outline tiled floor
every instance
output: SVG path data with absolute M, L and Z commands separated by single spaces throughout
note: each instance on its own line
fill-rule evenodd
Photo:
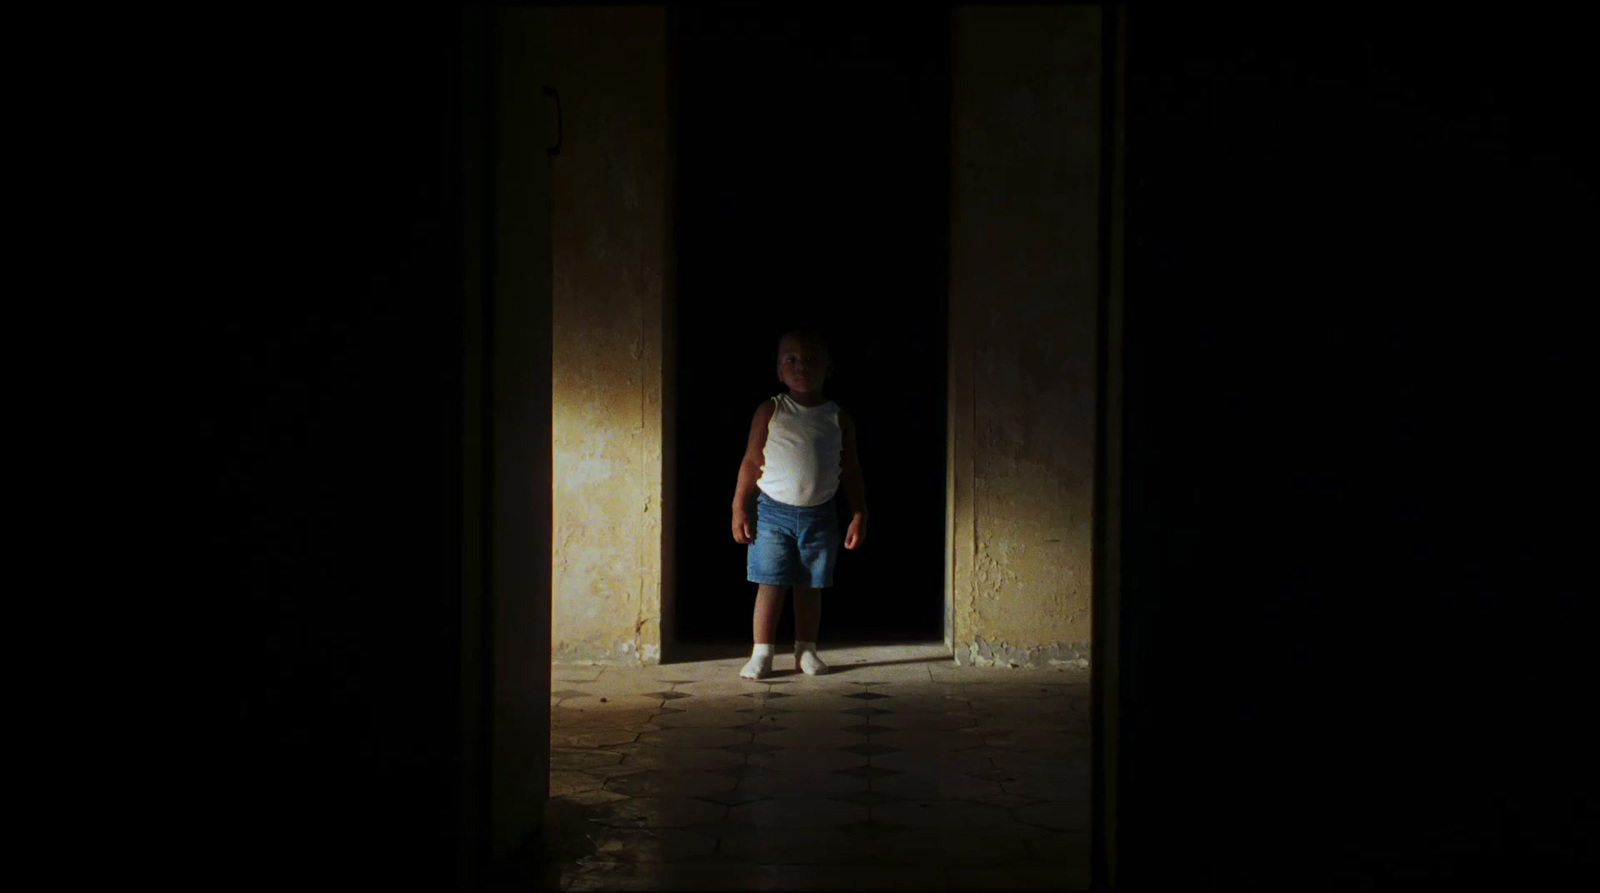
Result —
M 549 880 L 564 890 L 905 890 L 1086 889 L 1089 881 L 1089 688 L 1087 671 L 956 667 L 942 644 L 823 649 L 832 674 L 810 678 L 796 671 L 791 653 L 779 653 L 773 677 L 757 682 L 737 678 L 746 656 L 634 669 L 556 665 L 552 684 L 551 795 L 547 824 Z

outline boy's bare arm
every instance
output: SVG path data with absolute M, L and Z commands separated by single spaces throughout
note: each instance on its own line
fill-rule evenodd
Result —
M 732 507 L 732 531 L 735 541 L 741 544 L 748 544 L 754 537 L 754 526 L 749 517 L 749 511 L 756 492 L 756 483 L 760 476 L 769 424 L 775 408 L 771 401 L 765 401 L 755 411 L 745 453 L 740 465 Z
M 856 430 L 852 419 L 841 410 L 840 416 L 843 450 L 841 473 L 841 481 L 849 506 L 851 517 L 844 544 L 847 549 L 854 549 L 864 543 L 866 522 L 868 517 L 863 478 L 856 447 Z

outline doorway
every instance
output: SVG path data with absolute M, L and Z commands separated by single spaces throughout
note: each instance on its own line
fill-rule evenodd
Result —
M 829 643 L 942 641 L 946 416 L 949 134 L 949 18 L 944 7 L 828 10 L 699 6 L 673 10 L 677 93 L 676 265 L 677 369 L 675 641 L 684 644 L 749 644 L 754 585 L 745 580 L 745 550 L 730 535 L 730 506 L 737 470 L 756 405 L 782 390 L 774 371 L 777 340 L 790 327 L 817 327 L 829 341 L 835 369 L 826 393 L 855 417 L 871 519 L 865 549 L 841 555 L 834 588 L 824 598 L 822 639 Z M 777 642 L 793 640 L 792 609 L 785 607 Z

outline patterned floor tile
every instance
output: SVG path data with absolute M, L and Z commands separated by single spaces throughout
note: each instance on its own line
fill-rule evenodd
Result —
M 775 798 L 790 799 L 800 797 L 836 798 L 868 790 L 868 780 L 844 776 L 829 772 L 804 773 L 792 772 L 780 772 L 772 775 L 746 779 L 740 783 L 739 790 L 762 794 Z
M 1089 828 L 1090 810 L 1087 800 L 1049 800 L 1013 808 L 1011 813 L 1017 821 L 1056 831 L 1088 832 Z
M 862 766 L 854 768 L 841 770 L 835 770 L 837 774 L 874 781 L 901 774 L 901 771 L 873 766 Z
M 890 746 L 872 743 L 867 743 L 843 747 L 837 749 L 845 752 L 868 756 L 872 756 L 898 752 L 901 749 Z
M 995 782 L 955 773 L 907 773 L 902 775 L 873 782 L 873 790 L 909 799 L 979 800 L 1003 793 L 1001 786 Z M 615 785 L 611 785 L 610 789 L 617 789 Z
M 859 791 L 846 795 L 836 796 L 832 798 L 869 807 L 901 799 L 875 790 Z
M 768 799 L 770 795 L 741 789 L 736 789 L 709 794 L 702 794 L 696 795 L 697 799 L 705 800 L 727 806 L 733 806 L 764 799 Z
M 868 685 L 893 684 L 903 682 L 928 682 L 931 678 L 926 667 L 910 664 L 894 666 L 890 665 L 869 666 L 847 663 L 834 663 L 830 661 L 833 671 L 830 675 L 830 679 Z M 822 654 L 825 661 L 830 660 L 827 654 Z
M 561 798 L 574 804 L 586 806 L 627 799 L 626 795 L 600 789 L 583 791 L 565 795 Z
M 736 731 L 742 731 L 753 735 L 784 731 L 789 727 L 777 724 L 774 718 L 769 718 L 768 722 L 764 724 L 758 721 L 752 722 L 730 728 Z
M 618 728 L 602 726 L 594 728 L 582 728 L 571 731 L 558 729 L 552 731 L 550 740 L 552 748 L 558 747 L 577 748 L 593 748 L 617 744 L 630 743 L 641 737 L 640 733 L 631 732 Z M 665 734 L 663 733 L 646 733 L 650 734 Z
M 791 710 L 826 712 L 838 712 L 863 705 L 860 701 L 846 697 L 842 694 L 830 691 L 810 691 L 798 694 L 786 700 L 776 702 L 768 701 L 764 703 Z M 887 703 L 880 701 L 879 706 Z
M 920 697 L 955 700 L 966 700 L 966 694 L 972 688 L 966 685 L 937 682 L 920 682 L 916 683 L 898 683 L 882 690 L 886 693 L 903 697 Z
M 655 717 L 652 722 L 661 728 L 714 727 L 732 728 L 750 722 L 749 715 L 729 710 L 686 710 L 684 711 Z
M 1076 725 L 1086 725 L 1090 719 L 1088 715 L 1075 713 L 1056 699 L 1042 699 L 1033 702 L 1033 708 L 1019 707 L 998 708 L 992 701 L 978 700 L 973 702 L 975 708 L 987 721 L 1025 727 L 1029 725 L 1048 726 L 1065 724 Z
M 700 771 L 738 765 L 744 761 L 742 755 L 730 754 L 719 748 L 693 748 L 665 747 L 642 744 L 624 744 L 608 750 L 623 754 L 621 766 L 637 769 L 655 769 L 679 771 Z
M 751 700 L 735 695 L 721 695 L 706 697 L 695 697 L 668 702 L 672 708 L 683 710 L 687 712 L 708 711 L 730 712 L 759 706 L 764 702 Z
M 744 779 L 776 774 L 777 770 L 760 766 L 741 764 L 713 769 L 709 771 L 736 779 Z
M 622 755 L 621 766 L 639 768 L 658 768 L 662 770 L 707 770 L 719 767 L 729 767 L 745 761 L 738 755 L 730 754 L 719 747 L 664 747 L 651 744 L 630 744 L 606 747 L 606 751 Z
M 872 808 L 872 819 L 883 823 L 911 827 L 979 828 L 1011 821 L 1011 816 L 1005 809 L 972 802 L 957 800 L 918 799 L 887 804 Z
M 947 647 L 937 644 L 903 648 L 851 647 L 823 652 L 835 673 L 810 678 L 786 669 L 793 656 L 779 653 L 774 677 L 758 682 L 737 678 L 743 657 L 648 668 L 555 668 L 552 674 L 551 835 L 552 881 L 573 890 L 713 890 L 1060 889 L 1087 884 L 1090 702 L 1087 673 L 952 666 Z
M 606 790 L 634 797 L 651 797 L 685 795 L 691 796 L 718 793 L 733 790 L 738 781 L 724 774 L 676 770 L 646 770 L 640 772 L 607 780 L 604 785 Z
M 1030 853 L 1035 858 L 1046 862 L 1069 863 L 1080 863 L 1085 861 L 1091 845 L 1088 832 L 1060 832 L 1045 834 L 1027 841 Z
M 717 840 L 675 828 L 645 829 L 626 829 L 601 827 L 588 832 L 587 836 L 594 845 L 593 859 L 603 861 L 654 862 L 678 861 L 690 857 L 710 854 L 717 849 Z
M 590 891 L 671 891 L 676 890 L 721 891 L 777 890 L 796 889 L 782 885 L 789 870 L 782 866 L 747 863 L 709 864 L 686 860 L 678 862 L 593 862 L 578 866 L 572 871 L 561 875 L 562 889 L 574 893 Z
M 552 711 L 553 716 L 558 711 L 601 712 L 622 711 L 653 712 L 659 709 L 663 703 L 661 699 L 640 695 L 616 695 L 595 694 L 587 696 L 563 699 L 557 708 Z
M 885 727 L 893 726 L 895 730 L 918 731 L 924 730 L 937 731 L 948 731 L 975 727 L 979 724 L 974 718 L 954 716 L 947 713 L 904 712 L 880 719 L 873 719 L 874 724 L 881 721 Z
M 749 755 L 748 762 L 752 765 L 766 767 L 778 771 L 812 774 L 866 766 L 869 762 L 866 755 L 840 750 L 805 748 L 779 750 L 771 753 Z
M 659 708 L 653 705 L 644 708 L 632 707 L 616 710 L 605 707 L 590 709 L 571 706 L 577 704 L 594 703 L 586 700 L 565 701 L 563 705 L 551 710 L 552 727 L 570 731 L 580 726 L 609 725 L 613 726 L 634 725 L 651 722 L 659 716 Z
M 981 834 L 992 836 L 1005 836 L 1028 840 L 1050 836 L 1053 832 L 1035 825 L 1010 820 L 984 826 L 981 830 Z M 960 833 L 960 829 L 955 829 L 955 833 Z
M 986 702 L 999 706 L 1018 706 L 1015 702 L 1060 696 L 1054 687 L 1036 685 L 999 683 L 987 687 L 984 692 Z
M 1046 730 L 1033 730 L 1023 729 L 983 734 L 983 740 L 989 746 L 1014 750 L 1044 753 L 1069 753 L 1075 751 L 1087 751 L 1092 743 L 1087 732 L 1075 733 Z
M 776 834 L 752 828 L 720 838 L 720 851 L 734 858 L 754 863 L 785 865 L 800 864 L 845 864 L 872 860 L 875 856 L 871 841 L 835 828 L 802 828 L 785 828 L 783 832 Z
M 645 827 L 649 828 L 680 827 L 719 820 L 727 815 L 729 807 L 689 797 L 663 797 L 631 798 L 593 806 L 586 809 L 589 821 L 613 827 Z
M 692 682 L 674 687 L 673 692 L 680 695 L 699 697 L 732 697 L 764 691 L 765 688 L 747 680 L 733 679 L 724 680 L 706 680 Z
M 926 750 L 959 751 L 983 747 L 986 741 L 977 735 L 963 730 L 941 731 L 919 730 L 921 731 L 898 731 L 872 734 L 872 741 L 908 750 Z
M 949 868 L 944 876 L 948 890 L 975 891 L 1009 890 L 1033 891 L 1087 890 L 1090 883 L 1087 858 L 1080 864 L 1068 864 L 1019 861 L 992 867 L 962 866 Z
M 1007 809 L 1036 802 L 1045 798 L 1008 793 L 1003 793 L 998 795 L 979 798 L 979 802 Z
M 1005 793 L 1043 800 L 1077 800 L 1088 802 L 1092 781 L 1089 773 L 1079 773 L 1029 773 L 1012 776 L 1000 783 Z
M 583 771 L 603 780 L 634 774 L 641 771 L 645 771 L 645 767 L 624 765 L 602 767 Z
M 750 734 L 723 728 L 680 728 L 668 728 L 663 731 L 639 734 L 636 743 L 666 747 L 712 748 L 749 741 Z
M 550 764 L 552 770 L 577 770 L 617 764 L 623 759 L 620 753 L 594 749 L 560 750 L 552 749 Z
M 753 887 L 749 889 L 809 891 L 911 891 L 944 890 L 946 885 L 946 870 L 935 867 L 867 864 L 823 865 L 788 865 L 780 867 L 782 885 L 770 887 Z M 992 889 L 1007 889 L 1001 886 Z
M 965 828 L 955 829 L 923 828 L 888 833 L 877 836 L 873 846 L 881 859 L 909 865 L 1000 865 L 1028 857 L 1027 841 L 1011 836 L 986 834 L 979 830 Z
M 653 689 L 665 689 L 670 690 L 672 686 L 667 685 L 649 673 L 641 673 L 638 668 L 611 667 L 607 669 L 596 682 L 579 687 L 624 693 L 637 694 Z
M 728 820 L 761 828 L 785 829 L 802 828 L 830 828 L 849 822 L 867 819 L 868 807 L 821 798 L 797 798 L 766 800 L 730 807 L 728 811 Z
M 939 773 L 960 773 L 975 774 L 995 771 L 986 753 L 981 749 L 954 751 L 910 749 L 872 757 L 872 765 L 908 772 Z M 990 778 L 986 774 L 978 777 Z
M 1049 725 L 1072 725 L 1090 723 L 1091 715 L 1086 708 L 1081 710 L 1074 708 L 1063 709 L 1045 713 L 1039 717 L 1042 723 Z
M 601 789 L 606 783 L 605 779 L 585 772 L 573 770 L 553 770 L 549 774 L 549 788 L 550 796 L 564 796 L 580 792 Z
M 995 747 L 985 749 L 994 768 L 1015 775 L 1023 775 L 1031 773 L 1052 774 L 1066 773 L 1086 768 L 1090 762 L 1090 754 L 1086 752 L 1051 752 L 1015 750 Z
M 793 710 L 785 710 L 780 713 L 774 712 L 770 717 L 763 715 L 763 721 L 778 717 L 777 721 L 788 727 L 795 728 L 813 728 L 818 727 L 837 728 L 861 722 L 859 717 L 835 711 Z
M 966 702 L 948 698 L 919 695 L 892 695 L 888 699 L 872 702 L 872 706 L 880 707 L 891 710 L 897 714 L 910 713 L 934 713 L 943 714 L 964 709 L 968 706 Z
M 793 728 L 761 735 L 758 740 L 762 744 L 786 748 L 815 748 L 832 749 L 862 742 L 863 738 L 840 729 L 820 727 Z

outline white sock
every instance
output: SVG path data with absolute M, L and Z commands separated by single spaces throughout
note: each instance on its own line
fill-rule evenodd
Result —
M 754 644 L 751 659 L 740 672 L 741 678 L 758 679 L 763 678 L 771 674 L 773 653 L 772 644 Z
M 807 675 L 822 675 L 828 673 L 828 667 L 817 655 L 815 642 L 796 641 L 796 652 L 797 664 L 803 673 Z

